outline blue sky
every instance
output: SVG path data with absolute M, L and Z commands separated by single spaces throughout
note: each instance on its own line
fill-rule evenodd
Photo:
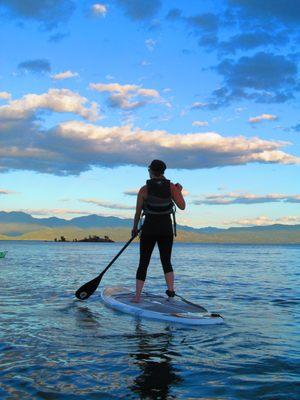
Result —
M 1 37 L 0 104 L 0 192 L 1 211 L 22 210 L 38 217 L 52 215 L 68 218 L 92 213 L 125 217 L 133 217 L 136 190 L 147 180 L 147 165 L 155 158 L 163 159 L 169 167 L 166 176 L 184 187 L 188 208 L 178 216 L 179 222 L 192 226 L 242 226 L 278 223 L 300 224 L 299 205 L 300 201 L 299 178 L 300 150 L 299 92 L 300 88 L 298 68 L 300 55 L 297 45 L 299 41 L 300 4 L 294 0 L 264 0 L 164 1 L 112 0 L 104 2 L 60 0 L 23 1 L 19 0 L 0 0 Z

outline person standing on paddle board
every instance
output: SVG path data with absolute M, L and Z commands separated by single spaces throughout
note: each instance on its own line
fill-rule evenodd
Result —
M 174 297 L 174 275 L 171 261 L 171 257 L 173 242 L 173 237 L 176 233 L 175 210 L 175 205 L 183 211 L 185 208 L 185 201 L 182 194 L 182 187 L 179 183 L 174 184 L 165 178 L 164 173 L 167 167 L 163 161 L 159 160 L 153 160 L 148 168 L 150 178 L 138 193 L 136 208 L 132 232 L 133 237 L 138 234 L 138 226 L 141 219 L 141 215 L 146 217 L 141 229 L 140 244 L 140 257 L 139 264 L 136 275 L 136 292 L 133 301 L 139 302 L 144 283 L 146 278 L 147 270 L 155 244 L 157 243 L 168 289 L 166 292 L 168 296 Z M 174 225 L 174 231 L 173 231 L 171 215 L 173 215 Z

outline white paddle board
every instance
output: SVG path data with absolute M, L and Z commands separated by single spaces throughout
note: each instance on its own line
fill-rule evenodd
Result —
M 106 305 L 114 309 L 122 312 L 140 317 L 190 325 L 210 325 L 223 323 L 223 318 L 218 314 L 208 312 L 205 308 L 199 307 L 186 303 L 177 297 L 173 298 L 169 298 L 166 296 L 152 294 L 145 292 L 142 293 L 141 300 L 138 304 L 131 301 L 134 296 L 134 292 L 126 287 L 115 286 L 104 288 L 101 293 L 101 298 Z

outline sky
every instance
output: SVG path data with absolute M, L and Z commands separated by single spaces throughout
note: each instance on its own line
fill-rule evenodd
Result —
M 163 159 L 167 165 L 166 177 L 183 186 L 187 205 L 186 210 L 178 212 L 178 223 L 195 227 L 214 226 L 221 227 L 300 223 L 300 186 L 299 173 L 300 159 L 299 78 L 300 4 L 298 0 L 188 0 L 110 0 L 105 2 L 60 0 L 0 0 L 0 211 L 26 211 L 36 217 L 58 216 L 66 219 L 93 214 L 133 218 L 137 191 L 148 178 L 147 166 L 154 159 Z

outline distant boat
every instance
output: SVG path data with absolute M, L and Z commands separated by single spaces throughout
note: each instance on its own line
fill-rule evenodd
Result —
M 8 251 L 0 251 L 0 258 L 4 258 L 6 256 L 7 252 Z

